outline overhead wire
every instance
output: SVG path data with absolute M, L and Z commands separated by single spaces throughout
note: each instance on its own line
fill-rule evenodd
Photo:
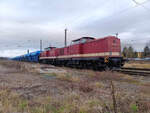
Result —
M 141 6 L 142 7 L 148 11 L 149 13 L 150 9 L 144 6 L 143 4 L 148 3 L 146 2 L 150 2 L 150 0 L 147 0 L 141 3 L 140 3 L 135 0 L 131 0 L 137 5 L 131 8 L 133 8 Z M 131 39 L 131 41 L 132 41 L 132 40 Z
M 129 11 L 130 9 L 136 8 L 136 7 L 139 7 L 139 5 L 142 5 L 143 7 L 146 8 L 143 4 L 147 3 L 147 2 L 150 2 L 150 0 L 147 0 L 141 3 L 139 3 L 134 0 L 132 0 L 135 3 L 136 2 L 136 4 L 139 4 L 132 7 L 129 7 L 117 13 L 117 16 L 118 14 L 121 14 L 127 11 Z M 150 9 L 147 8 L 149 11 Z M 135 2 L 134 1 L 135 1 Z M 113 15 L 112 16 L 113 16 Z
M 115 16 L 115 18 L 121 14 L 122 14 L 134 8 L 139 7 L 139 5 L 136 5 L 132 7 L 129 7 L 118 12 L 114 14 L 110 15 L 108 19 L 110 19 L 112 20 L 112 17 L 114 18 Z M 150 0 L 147 0 L 143 2 L 142 1 L 141 5 L 146 4 L 144 3 L 150 2 Z M 105 18 L 105 20 L 106 20 L 106 19 Z M 114 33 L 113 32 L 113 34 L 114 34 Z M 110 17 L 111 17 L 111 18 L 110 18 Z
M 132 0 L 133 2 L 139 6 L 141 6 L 145 9 L 149 11 L 150 11 L 150 9 L 146 7 L 142 4 L 136 1 L 137 0 Z M 146 0 L 148 1 L 150 0 Z
M 139 5 L 136 5 L 132 7 L 128 7 L 129 8 L 124 9 L 114 14 L 109 16 L 109 19 L 110 19 L 110 17 L 115 17 L 115 18 L 120 15 L 119 15 L 124 13 L 134 8 L 139 7 Z M 147 0 L 141 3 L 138 3 L 143 6 L 143 4 L 145 4 L 145 3 L 150 2 L 150 0 Z M 112 34 L 114 34 L 113 32 Z M 146 8 L 146 7 L 145 8 Z M 150 10 L 150 9 L 149 9 Z M 111 19 L 112 19 L 112 18 Z M 115 34 L 116 34 L 116 33 Z

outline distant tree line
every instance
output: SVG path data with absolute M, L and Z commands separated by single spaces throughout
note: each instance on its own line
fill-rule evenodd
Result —
M 0 57 L 0 61 L 1 60 L 9 59 L 7 57 Z
M 128 46 L 130 47 L 125 47 L 123 48 L 123 52 L 122 53 L 124 57 L 129 58 L 136 58 L 137 56 L 137 52 L 135 51 L 134 50 L 132 46 Z
M 144 58 L 145 57 L 149 56 L 150 58 L 150 48 L 147 46 L 145 46 L 143 54 Z
M 123 57 L 130 58 L 134 58 L 143 57 L 141 58 L 146 57 L 150 57 L 150 49 L 148 45 L 147 44 L 144 48 L 143 52 L 139 52 L 135 51 L 133 47 L 132 46 L 126 47 L 124 47 L 122 53 Z

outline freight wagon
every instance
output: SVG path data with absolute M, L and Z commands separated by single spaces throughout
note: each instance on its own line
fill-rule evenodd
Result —
M 36 51 L 34 52 L 33 52 L 23 55 L 12 58 L 12 60 L 21 61 L 35 62 L 39 62 L 39 56 L 41 52 L 42 51 Z

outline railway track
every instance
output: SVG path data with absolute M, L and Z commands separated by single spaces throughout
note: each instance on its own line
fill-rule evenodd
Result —
M 146 76 L 150 76 L 150 69 L 138 68 L 121 68 L 117 69 L 114 69 L 110 71 L 115 71 L 127 74 L 132 75 Z M 49 68 L 49 66 L 45 66 L 47 67 L 42 67 L 42 69 Z M 55 68 L 55 66 L 50 66 L 50 68 Z M 104 70 L 100 70 L 98 71 L 102 71 Z
M 127 74 L 134 75 L 146 76 L 150 76 L 150 69 L 138 68 L 123 68 L 119 69 L 114 69 L 114 71 L 115 71 Z

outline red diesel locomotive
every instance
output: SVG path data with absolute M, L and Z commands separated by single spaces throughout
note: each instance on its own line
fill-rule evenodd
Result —
M 62 48 L 49 47 L 45 49 L 45 51 L 40 54 L 39 61 L 43 63 L 46 63 L 54 65 L 65 66 L 77 67 L 84 68 L 88 68 L 90 67 L 94 69 L 107 68 L 120 67 L 124 65 L 124 61 L 121 55 L 121 50 L 120 39 L 114 36 L 108 36 L 103 38 L 97 39 L 90 37 L 83 37 L 72 41 L 71 45 L 66 47 Z

